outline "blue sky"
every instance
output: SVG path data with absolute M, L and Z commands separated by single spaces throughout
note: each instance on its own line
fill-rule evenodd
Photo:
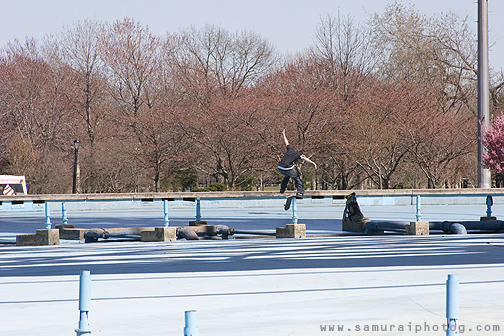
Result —
M 356 21 L 364 23 L 367 18 L 375 12 L 382 13 L 388 0 L 258 0 L 252 1 L 230 0 L 80 0 L 0 0 L 0 47 L 17 38 L 23 40 L 27 37 L 34 37 L 40 39 L 46 34 L 59 33 L 65 25 L 70 25 L 79 20 L 86 19 L 96 19 L 109 22 L 129 17 L 149 26 L 154 33 L 161 35 L 191 26 L 202 27 L 205 23 L 218 25 L 230 31 L 251 30 L 269 39 L 280 52 L 298 52 L 313 44 L 313 35 L 320 18 L 328 14 L 350 14 Z M 473 21 L 475 32 L 477 23 L 477 0 L 402 0 L 403 4 L 413 4 L 420 12 L 430 15 L 449 12 L 454 12 Z M 504 0 L 488 0 L 490 40 L 496 44 L 490 49 L 490 65 L 499 68 L 504 68 L 504 21 L 501 17 L 504 13 Z

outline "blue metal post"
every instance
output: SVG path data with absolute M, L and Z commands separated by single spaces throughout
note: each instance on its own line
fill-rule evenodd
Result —
M 197 202 L 196 205 L 196 221 L 201 221 L 201 209 L 200 200 L 200 196 L 198 196 L 196 202 Z
M 297 224 L 298 219 L 297 214 L 297 200 L 295 196 L 294 198 L 293 196 L 292 201 L 293 217 L 292 215 L 293 224 Z
M 491 210 L 493 203 L 493 199 L 491 195 L 489 195 L 486 197 L 486 201 L 487 209 L 486 211 L 487 217 L 491 217 L 492 215 L 492 208 Z
M 416 221 L 420 221 L 421 219 L 421 197 L 422 196 L 418 195 L 416 197 Z
M 79 294 L 79 307 L 80 313 L 79 328 L 75 330 L 77 336 L 86 335 L 91 335 L 91 330 L 89 324 L 88 314 L 90 310 L 91 296 L 91 282 L 90 271 L 81 271 L 80 277 Z
M 50 206 L 48 201 L 46 201 L 45 204 L 45 213 L 46 221 L 45 226 L 46 224 L 46 229 L 51 229 L 51 225 L 52 225 L 50 218 Z
M 446 335 L 449 336 L 458 335 L 458 329 L 459 307 L 459 282 L 456 274 L 450 274 L 446 283 L 446 312 L 447 324 Z
M 199 329 L 197 326 L 196 317 L 196 313 L 195 309 L 190 311 L 185 311 L 185 321 L 184 336 L 199 336 Z
M 62 202 L 62 221 L 63 225 L 64 225 L 68 224 L 67 211 L 65 202 Z
M 165 227 L 169 226 L 169 217 L 168 210 L 169 212 L 168 205 L 168 200 L 165 199 L 163 202 L 164 204 L 164 225 Z

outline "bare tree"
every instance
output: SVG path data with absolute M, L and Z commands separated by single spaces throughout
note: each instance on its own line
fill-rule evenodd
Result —
M 232 34 L 221 28 L 207 25 L 202 29 L 191 28 L 180 32 L 177 41 L 179 47 L 174 49 L 180 77 L 184 78 L 184 83 L 190 84 L 192 88 L 201 86 L 196 81 L 201 82 L 206 93 L 210 93 L 216 90 L 229 95 L 237 94 L 241 88 L 248 87 L 264 74 L 270 70 L 275 61 L 274 48 L 267 40 L 254 33 L 246 31 Z
M 382 45 L 383 64 L 378 75 L 382 81 L 390 83 L 414 84 L 424 88 L 424 92 L 429 92 L 427 100 L 432 104 L 414 115 L 409 115 L 410 119 L 415 120 L 414 130 L 410 129 L 410 151 L 413 161 L 417 163 L 427 178 L 429 187 L 439 187 L 451 168 L 450 163 L 456 158 L 470 154 L 475 150 L 476 132 L 473 126 L 477 125 L 477 65 L 476 38 L 468 19 L 461 19 L 451 12 L 438 17 L 429 17 L 418 12 L 413 7 L 405 8 L 400 2 L 391 2 L 382 15 L 375 14 L 371 24 L 374 37 Z
M 158 67 L 159 57 L 160 39 L 152 34 L 149 29 L 130 19 L 127 18 L 122 21 L 117 21 L 111 25 L 107 25 L 106 30 L 102 37 L 100 45 L 101 51 L 108 73 L 112 95 L 120 107 L 123 114 L 127 116 L 136 117 L 142 107 L 150 108 L 157 97 L 152 94 L 152 88 L 150 82 L 153 75 Z
M 232 34 L 220 28 L 208 25 L 200 30 L 193 28 L 181 32 L 174 37 L 173 54 L 174 73 L 184 92 L 180 105 L 185 114 L 179 116 L 179 125 L 201 152 L 200 158 L 206 158 L 197 165 L 198 169 L 224 182 L 231 188 L 235 188 L 238 181 L 251 172 L 255 161 L 250 151 L 244 152 L 245 144 L 251 143 L 248 121 L 246 115 L 255 108 L 249 108 L 246 95 L 250 93 L 249 89 L 259 78 L 270 70 L 275 61 L 273 46 L 263 38 L 248 31 Z M 240 101 L 245 104 L 241 106 L 237 105 Z
M 352 93 L 363 81 L 367 77 L 376 71 L 376 68 L 378 59 L 377 54 L 378 50 L 371 38 L 371 34 L 368 27 L 356 23 L 353 17 L 349 15 L 341 17 L 339 11 L 337 16 L 328 15 L 320 20 L 315 33 L 315 43 L 314 54 L 324 60 L 331 70 L 333 85 L 339 88 L 345 100 L 351 97 Z
M 432 111 L 427 111 L 421 118 L 417 119 L 417 132 L 411 134 L 411 145 L 410 152 L 414 161 L 416 162 L 427 178 L 428 184 L 428 188 L 437 188 L 446 186 L 453 169 L 450 164 L 456 159 L 474 153 L 474 147 L 477 140 L 473 137 L 467 137 L 468 130 L 476 126 L 471 119 L 464 118 L 458 115 L 440 114 L 436 112 L 431 114 Z
M 467 19 L 460 19 L 457 15 L 450 13 L 437 17 L 429 17 L 416 11 L 413 7 L 407 8 L 398 2 L 391 2 L 381 16 L 376 14 L 370 23 L 375 38 L 382 47 L 383 63 L 380 71 L 381 79 L 390 82 L 404 81 L 409 82 L 426 83 L 439 91 L 439 108 L 444 112 L 455 110 L 476 115 L 476 89 L 477 63 L 476 36 Z
M 255 100 L 260 112 L 255 114 L 255 129 L 265 146 L 264 152 L 269 158 L 269 167 L 274 168 L 284 152 L 284 148 L 279 141 L 279 136 L 283 127 L 291 134 L 290 138 L 297 149 L 313 157 L 317 163 L 324 164 L 322 157 L 326 159 L 335 151 L 340 152 L 346 132 L 346 122 L 344 112 L 344 104 L 342 97 L 332 84 L 331 70 L 326 63 L 313 56 L 295 58 L 282 68 L 264 77 L 257 89 Z M 312 182 L 312 189 L 316 184 L 316 177 L 314 171 L 310 167 L 302 172 L 307 174 L 306 178 Z M 324 175 L 330 168 L 324 170 L 319 170 L 319 178 L 326 179 Z
M 75 84 L 77 88 L 77 92 L 69 93 L 68 98 L 71 101 L 75 111 L 85 121 L 89 140 L 91 147 L 94 147 L 96 134 L 96 130 L 99 126 L 105 117 L 103 109 L 97 108 L 101 100 L 103 100 L 103 92 L 105 88 L 103 74 L 103 64 L 100 55 L 98 44 L 99 38 L 103 31 L 103 25 L 97 21 L 85 20 L 66 27 L 56 42 L 60 49 L 63 62 L 68 65 L 72 69 L 75 76 Z
M 3 128 L 1 147 L 3 154 L 12 162 L 6 162 L 18 173 L 25 169 L 30 186 L 39 185 L 40 187 L 49 180 L 55 182 L 45 188 L 32 188 L 33 191 L 42 190 L 46 192 L 65 192 L 65 176 L 61 176 L 61 172 L 65 171 L 64 163 L 66 138 L 72 133 L 70 113 L 65 103 L 64 96 L 68 83 L 65 71 L 56 71 L 46 60 L 35 40 L 30 40 L 23 44 L 17 42 L 10 44 L 0 62 L 0 98 L 1 124 Z M 31 166 L 36 157 L 36 169 Z M 56 181 L 58 175 L 60 179 Z
M 163 161 L 161 157 L 165 151 L 160 151 L 160 146 L 167 146 L 160 141 L 159 127 L 151 123 L 154 111 L 157 107 L 158 91 L 153 81 L 159 68 L 160 51 L 161 43 L 160 39 L 152 34 L 149 29 L 127 18 L 122 21 L 117 21 L 107 26 L 105 32 L 101 37 L 100 48 L 108 74 L 110 91 L 117 105 L 119 111 L 118 122 L 130 129 L 140 146 L 125 146 L 124 150 L 129 149 L 131 157 L 139 163 L 148 162 L 150 167 L 154 170 L 154 189 L 158 191 L 160 171 Z M 124 132 L 122 142 L 128 143 L 128 134 Z

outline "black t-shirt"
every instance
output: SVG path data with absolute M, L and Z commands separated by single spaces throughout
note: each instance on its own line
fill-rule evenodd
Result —
M 279 162 L 279 166 L 285 168 L 290 168 L 294 166 L 294 162 L 302 157 L 302 153 L 294 149 L 289 145 L 287 145 L 287 150 L 283 157 Z

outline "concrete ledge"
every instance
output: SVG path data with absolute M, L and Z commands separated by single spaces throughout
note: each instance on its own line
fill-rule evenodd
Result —
M 154 231 L 148 230 L 142 231 L 140 232 L 141 236 L 141 242 L 154 242 L 177 241 L 177 227 L 154 227 Z
M 410 224 L 406 226 L 406 235 L 429 235 L 429 222 L 425 221 L 413 221 L 415 222 L 410 222 Z
M 53 245 L 59 245 L 59 230 L 55 229 L 44 229 L 40 230 L 36 230 L 36 234 L 24 234 L 16 236 L 16 246 L 30 246 Z
M 242 192 L 228 191 L 230 192 L 184 193 L 180 192 L 152 193 L 106 194 L 64 194 L 24 195 L 2 196 L 2 204 L 0 204 L 0 212 L 6 211 L 43 211 L 45 202 L 53 203 L 66 202 L 67 211 L 141 209 L 152 211 L 163 211 L 164 201 L 169 201 L 169 209 L 184 209 L 196 207 L 195 197 L 201 197 L 201 208 L 243 208 L 258 207 L 262 208 L 281 207 L 285 201 L 285 195 L 278 192 L 268 191 L 246 191 Z M 415 204 L 417 194 L 422 196 L 422 205 L 485 205 L 486 196 L 492 195 L 495 204 L 504 204 L 504 189 L 482 189 L 476 188 L 470 189 L 392 190 L 356 190 L 359 206 L 410 206 Z M 345 206 L 345 198 L 352 191 L 344 190 L 323 190 L 307 191 L 303 200 L 299 200 L 298 205 L 305 207 L 331 206 L 339 208 Z
M 276 238 L 306 238 L 306 225 L 304 224 L 287 224 L 285 228 L 276 228 Z
M 31 201 L 35 200 L 46 201 L 69 201 L 100 200 L 136 199 L 140 200 L 151 199 L 195 198 L 199 196 L 202 198 L 226 198 L 261 197 L 265 198 L 278 197 L 285 199 L 285 195 L 281 194 L 277 191 L 223 191 L 219 192 L 157 192 L 135 193 L 94 193 L 78 194 L 55 194 L 13 195 L 11 196 L 3 195 L 2 199 L 6 201 Z M 368 189 L 355 191 L 358 196 L 389 196 L 391 197 L 400 195 L 413 197 L 417 195 L 425 196 L 430 195 L 437 196 L 444 195 L 455 196 L 459 195 L 466 196 L 470 196 L 479 195 L 483 197 L 489 195 L 504 196 L 504 188 L 464 188 L 460 189 Z M 346 196 L 354 190 L 305 190 L 305 197 L 314 196 Z M 486 204 L 483 199 L 482 204 Z

